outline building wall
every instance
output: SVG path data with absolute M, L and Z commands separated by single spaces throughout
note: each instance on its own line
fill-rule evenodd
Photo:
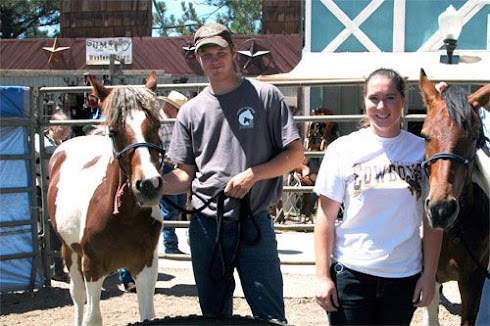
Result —
M 151 36 L 152 30 L 152 0 L 61 0 L 60 27 L 60 31 L 61 37 L 67 38 L 86 37 L 134 37 Z
M 384 0 L 356 1 L 334 0 L 305 0 L 305 52 L 412 52 L 439 51 L 443 44 L 443 37 L 439 34 L 438 16 L 451 5 L 464 17 L 464 25 L 458 41 L 457 49 L 474 50 L 490 50 L 490 2 L 485 0 Z M 337 114 L 361 114 L 363 109 L 362 86 L 350 87 L 319 87 L 310 89 L 305 106 L 310 109 L 322 106 L 330 108 Z M 408 91 L 409 100 L 408 113 L 426 112 L 416 84 L 411 84 Z M 344 123 L 344 134 L 357 128 L 356 123 Z
M 302 34 L 302 6 L 303 0 L 263 0 L 262 24 L 262 34 Z
M 357 1 L 329 0 L 305 0 L 305 18 L 306 30 L 305 35 L 307 46 L 306 50 L 313 52 L 362 52 L 366 51 L 401 52 L 437 51 L 442 44 L 442 37 L 439 33 L 438 16 L 451 5 L 463 15 L 465 23 L 458 41 L 458 49 L 474 50 L 479 49 L 490 49 L 489 21 L 490 17 L 490 2 L 480 0 L 448 0 L 426 1 L 415 0 Z

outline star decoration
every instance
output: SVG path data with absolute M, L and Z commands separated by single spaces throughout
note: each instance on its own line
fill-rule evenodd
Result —
M 184 51 L 184 57 L 187 58 L 193 55 L 195 50 L 195 47 L 194 47 L 192 42 L 191 41 L 187 41 L 187 46 L 182 48 Z
M 55 55 L 57 55 L 63 51 L 70 49 L 70 47 L 58 47 L 57 37 L 55 39 L 52 47 L 43 47 L 43 50 L 47 51 L 51 53 L 50 56 L 48 60 L 48 65 L 50 64 Z
M 260 50 L 258 51 L 254 48 L 256 47 L 255 40 L 252 40 L 251 46 L 250 46 L 249 50 L 239 50 L 238 53 L 247 57 L 248 57 L 248 59 L 244 65 L 242 69 L 246 69 L 250 63 L 254 62 L 258 57 L 269 54 L 271 52 L 267 50 Z

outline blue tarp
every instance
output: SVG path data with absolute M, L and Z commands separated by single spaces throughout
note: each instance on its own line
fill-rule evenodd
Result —
M 0 226 L 0 254 L 2 258 L 0 262 L 0 292 L 24 291 L 42 287 L 43 283 L 42 270 L 40 262 L 39 251 L 35 246 L 33 227 L 37 221 L 32 208 L 37 204 L 32 202 L 33 197 L 26 191 L 7 193 L 0 193 L 0 222 L 25 222 L 25 225 L 11 226 Z M 6 87 L 0 86 L 0 120 L 15 120 L 29 117 L 30 103 L 29 87 Z M 1 159 L 0 164 L 0 188 L 6 189 L 13 188 L 27 188 L 36 183 L 31 178 L 31 162 L 27 159 Z M 24 126 L 12 126 L 0 126 L 0 155 L 18 155 L 29 154 L 32 147 L 28 142 L 28 129 Z M 10 255 L 24 255 L 24 258 L 11 258 Z M 33 275 L 35 275 L 35 281 L 32 285 Z

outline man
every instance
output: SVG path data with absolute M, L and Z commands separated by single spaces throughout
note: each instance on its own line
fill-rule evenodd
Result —
M 161 115 L 161 119 L 175 118 L 180 107 L 188 101 L 187 97 L 180 93 L 172 90 L 167 97 L 158 97 L 162 105 Z M 164 220 L 177 220 L 180 215 L 180 211 L 169 205 L 165 198 L 172 201 L 181 207 L 185 207 L 186 197 L 182 194 L 177 195 L 164 195 L 160 201 L 160 210 Z M 162 231 L 163 237 L 163 241 L 166 254 L 184 254 L 178 247 L 178 240 L 174 227 L 164 227 Z M 119 280 L 124 286 L 125 292 L 136 292 L 136 285 L 129 271 L 123 268 L 119 269 Z M 159 133 L 162 144 L 162 148 L 166 151 L 168 151 L 173 127 L 169 124 L 163 123 L 160 128 Z M 163 175 L 173 170 L 173 165 L 165 158 L 163 169 Z
M 301 163 L 304 157 L 303 150 L 292 115 L 285 102 L 284 97 L 275 86 L 243 78 L 236 74 L 234 64 L 237 53 L 232 41 L 231 34 L 225 26 L 215 23 L 202 26 L 194 35 L 195 55 L 210 83 L 203 91 L 180 108 L 169 149 L 169 158 L 177 164 L 177 168 L 164 176 L 163 187 L 166 194 L 182 194 L 192 185 L 192 203 L 195 210 L 209 201 L 210 205 L 193 216 L 189 228 L 192 263 L 201 309 L 204 316 L 232 316 L 233 293 L 235 286 L 233 271 L 237 269 L 245 296 L 255 318 L 286 322 L 283 298 L 283 285 L 273 225 L 268 211 L 269 207 L 280 199 L 282 188 L 282 175 Z

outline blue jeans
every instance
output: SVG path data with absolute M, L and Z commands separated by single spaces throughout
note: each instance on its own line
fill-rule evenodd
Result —
M 489 279 L 485 279 L 484 285 L 482 291 L 482 295 L 480 301 L 479 309 L 475 325 L 480 326 L 486 325 L 490 325 L 490 309 L 488 308 L 490 305 L 490 281 Z
M 182 213 L 163 200 L 163 198 L 170 200 L 174 203 L 183 208 L 185 208 L 186 202 L 186 197 L 185 193 L 180 195 L 164 195 L 160 201 L 159 205 L 162 216 L 165 221 L 176 221 Z M 164 227 L 162 231 L 163 237 L 163 241 L 166 253 L 174 251 L 178 249 L 178 239 L 174 227 Z M 166 163 L 163 167 L 163 175 L 172 171 L 173 167 Z
M 340 306 L 337 312 L 328 313 L 330 325 L 409 325 L 416 308 L 413 306 L 412 299 L 416 284 L 421 274 L 408 277 L 400 278 L 387 278 L 374 276 L 352 270 L 338 263 L 334 263 L 330 269 L 332 278 L 336 285 Z
M 185 208 L 186 202 L 186 197 L 185 193 L 180 195 L 164 195 L 161 200 L 159 205 L 164 221 L 176 221 L 182 213 L 173 207 L 163 200 L 164 197 L 170 200 L 181 207 Z M 178 239 L 174 227 L 164 227 L 162 231 L 163 237 L 163 241 L 166 253 L 173 251 L 178 249 Z
M 124 284 L 130 282 L 134 282 L 134 280 L 131 275 L 129 271 L 123 268 L 119 268 L 121 269 L 118 269 L 119 277 L 119 281 Z
M 233 309 L 233 294 L 235 287 L 235 283 L 232 270 L 237 269 L 246 299 L 251 308 L 254 317 L 269 320 L 275 319 L 282 322 L 286 322 L 283 295 L 283 283 L 274 230 L 268 212 L 264 211 L 255 216 L 255 220 L 260 231 L 260 236 L 257 243 L 247 243 L 246 239 L 251 240 L 256 237 L 257 229 L 248 217 L 243 225 L 241 241 L 237 250 L 236 248 L 239 225 L 238 221 L 222 223 L 222 241 L 223 255 L 216 255 L 215 240 L 217 232 L 217 224 L 215 218 L 197 214 L 192 218 L 189 228 L 190 244 L 193 270 L 201 309 L 204 316 L 212 317 L 221 316 L 231 316 Z M 230 261 L 235 261 L 232 267 Z M 224 261 L 225 267 L 220 263 Z

